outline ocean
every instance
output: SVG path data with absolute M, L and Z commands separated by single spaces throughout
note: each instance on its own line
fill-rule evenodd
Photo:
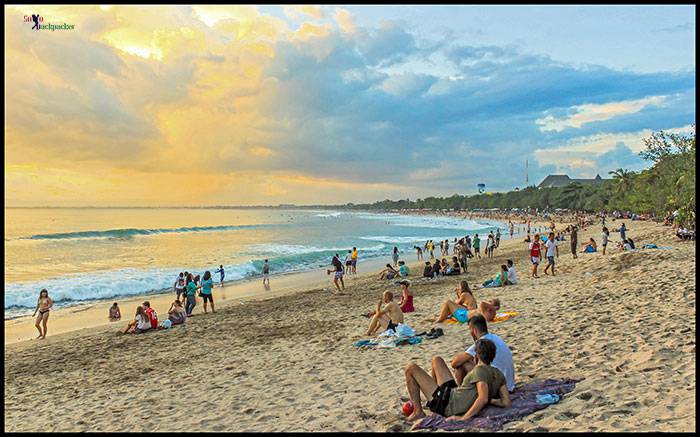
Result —
M 155 293 L 171 288 L 178 273 L 184 271 L 200 273 L 209 270 L 217 281 L 220 276 L 213 271 L 223 264 L 227 282 L 259 277 L 264 258 L 268 258 L 272 275 L 327 267 L 336 252 L 343 258 L 354 245 L 359 249 L 358 271 L 362 272 L 362 260 L 384 257 L 389 260 L 393 247 L 397 246 L 407 260 L 415 260 L 414 245 L 422 245 L 428 239 L 435 240 L 437 257 L 439 240 L 459 238 L 476 233 L 483 234 L 499 226 L 506 239 L 505 225 L 497 222 L 443 217 L 300 209 L 199 209 L 33 208 L 5 208 L 5 319 L 33 313 L 40 289 L 47 288 L 57 308 L 99 300 Z

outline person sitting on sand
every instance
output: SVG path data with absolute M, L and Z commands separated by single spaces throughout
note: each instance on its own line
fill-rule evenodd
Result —
M 445 276 L 449 267 L 449 266 L 445 258 L 443 258 L 441 259 L 440 268 L 440 274 L 443 276 Z
M 147 315 L 149 317 L 149 321 L 151 325 L 151 328 L 155 329 L 158 325 L 158 317 L 156 311 L 150 306 L 150 302 L 149 301 L 145 301 L 142 305 L 144 309 L 144 311 Z
M 475 313 L 477 309 L 477 302 L 468 285 L 467 281 L 461 281 L 459 288 L 454 289 L 458 297 L 453 301 L 449 300 L 445 300 L 441 309 L 440 314 L 434 323 L 440 323 L 444 321 L 458 309 L 463 309 L 469 312 Z
M 501 265 L 501 269 L 497 275 L 494 279 L 490 279 L 484 282 L 482 285 L 484 288 L 503 287 L 507 285 L 508 277 L 508 269 L 506 265 Z
M 507 271 L 507 285 L 516 285 L 518 281 L 517 278 L 517 273 L 513 262 L 510 258 L 507 261 L 508 270 Z
M 415 310 L 413 304 L 413 292 L 409 288 L 410 282 L 407 280 L 402 280 L 400 283 L 402 290 L 402 297 L 399 306 L 402 312 L 405 313 L 414 312 Z
M 590 238 L 589 242 L 584 244 L 584 249 L 580 252 L 585 253 L 592 253 L 597 251 L 597 245 L 594 239 Z
M 146 331 L 151 329 L 151 325 L 149 317 L 144 310 L 143 306 L 139 305 L 136 310 L 135 317 L 133 321 L 129 322 L 129 323 L 122 333 L 126 334 L 131 333 L 138 334 Z
M 439 260 L 437 259 L 435 259 L 432 269 L 432 275 L 435 279 L 436 278 L 439 276 L 440 276 L 441 269 L 441 265 Z
M 392 267 L 391 264 L 386 264 L 386 268 L 382 270 L 379 274 L 380 279 L 385 280 L 390 280 L 399 275 L 399 272 Z
M 452 264 L 448 266 L 445 275 L 449 276 L 453 275 L 457 275 L 461 274 L 461 270 L 458 258 L 456 256 L 452 256 Z
M 432 359 L 432 372 L 433 377 L 412 361 L 407 364 L 405 370 L 406 385 L 409 396 L 414 407 L 414 411 L 407 419 L 411 421 L 415 421 L 426 416 L 421 402 L 421 392 L 427 397 L 433 398 L 426 405 L 432 412 L 445 416 L 449 421 L 456 420 L 467 420 L 476 415 L 488 404 L 506 408 L 511 407 L 511 401 L 505 378 L 501 371 L 491 365 L 496 355 L 496 347 L 493 342 L 487 339 L 479 339 L 475 345 L 476 365 L 464 378 L 458 387 L 450 370 L 444 360 L 437 356 Z
M 112 306 L 110 307 L 109 312 L 109 321 L 112 322 L 118 321 L 122 318 L 121 317 L 120 309 L 117 302 L 114 302 Z
M 399 276 L 402 277 L 407 277 L 410 273 L 410 271 L 408 267 L 405 263 L 404 261 L 399 261 Z
M 483 301 L 479 304 L 479 308 L 478 313 L 485 317 L 486 321 L 493 321 L 497 313 L 500 308 L 500 299 L 493 299 L 488 301 Z
M 423 274 L 424 279 L 425 278 L 433 279 L 432 269 L 432 266 L 430 262 L 426 260 Z
M 180 300 L 175 300 L 171 305 L 170 309 L 168 311 L 168 320 L 171 320 L 172 325 L 176 325 L 185 323 L 187 316 L 186 312 L 181 303 Z
M 497 335 L 488 332 L 486 319 L 482 315 L 478 315 L 469 319 L 469 328 L 471 336 L 475 342 L 481 339 L 486 339 L 494 343 L 496 347 L 496 356 L 492 363 L 492 365 L 501 371 L 506 379 L 507 388 L 511 393 L 515 388 L 515 370 L 511 350 L 503 340 Z M 455 380 L 458 385 L 462 383 L 464 376 L 471 372 L 475 365 L 475 343 L 465 351 L 455 356 L 451 361 L 451 365 L 455 372 Z
M 403 323 L 404 319 L 403 313 L 397 304 L 393 300 L 393 293 L 386 291 L 383 294 L 383 299 L 379 301 L 377 308 L 373 316 L 367 331 L 365 335 L 370 336 L 375 334 L 380 327 L 384 330 L 391 329 L 395 329 L 399 323 Z M 382 310 L 381 306 L 383 301 L 386 304 Z

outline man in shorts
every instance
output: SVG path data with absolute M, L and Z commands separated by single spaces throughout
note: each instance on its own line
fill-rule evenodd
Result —
M 554 233 L 550 231 L 549 237 L 545 244 L 546 250 L 546 254 L 548 262 L 547 266 L 545 268 L 544 272 L 547 276 L 547 271 L 551 266 L 552 276 L 555 276 L 554 269 L 555 271 L 555 254 L 558 258 L 558 252 L 557 241 L 554 237 Z
M 540 278 L 537 274 L 537 268 L 540 262 L 541 246 L 539 234 L 535 234 L 534 241 L 530 242 L 528 248 L 531 260 L 533 267 L 531 275 L 532 278 Z
M 327 274 L 329 274 L 333 271 L 334 273 L 334 283 L 338 291 L 341 291 L 341 286 L 340 288 L 339 281 L 342 286 L 342 290 L 344 290 L 343 271 L 343 267 L 342 263 L 339 259 L 339 255 L 337 254 L 332 258 L 332 263 L 334 270 L 327 270 Z
M 572 256 L 575 260 L 577 257 L 577 228 L 574 224 L 571 229 L 570 242 Z
M 389 329 L 394 329 L 399 324 L 404 322 L 404 315 L 400 308 L 393 300 L 393 294 L 389 291 L 384 291 L 382 300 L 380 300 L 374 313 L 366 334 L 368 336 L 374 335 L 380 327 L 384 330 Z M 382 310 L 382 303 L 386 304 Z
M 351 274 L 352 262 L 352 252 L 353 251 L 349 250 L 345 257 L 345 267 L 344 274 Z
M 478 234 L 475 234 L 472 245 L 474 249 L 474 255 L 480 258 L 480 240 Z

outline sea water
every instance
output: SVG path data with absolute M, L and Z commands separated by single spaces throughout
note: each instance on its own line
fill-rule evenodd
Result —
M 439 255 L 439 240 L 449 239 L 452 247 L 453 239 L 477 233 L 483 235 L 500 226 L 502 234 L 506 234 L 503 223 L 446 217 L 298 209 L 194 209 L 72 208 L 5 208 L 5 319 L 31 313 L 35 307 L 39 291 L 47 287 L 58 308 L 91 301 L 155 293 L 172 287 L 179 272 L 186 271 L 202 274 L 208 269 L 217 283 L 220 275 L 213 273 L 222 264 L 225 269 L 227 282 L 260 276 L 264 259 L 269 259 L 271 275 L 327 267 L 335 253 L 342 259 L 354 245 L 359 251 L 358 271 L 362 272 L 362 260 L 384 257 L 389 261 L 394 246 L 398 247 L 404 259 L 415 260 L 414 245 L 423 245 L 429 238 L 435 241 L 435 256 Z

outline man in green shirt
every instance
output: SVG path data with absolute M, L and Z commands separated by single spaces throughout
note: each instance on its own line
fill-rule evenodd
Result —
M 475 255 L 476 256 L 479 258 L 480 258 L 480 240 L 478 234 L 475 234 L 472 245 L 474 249 Z

